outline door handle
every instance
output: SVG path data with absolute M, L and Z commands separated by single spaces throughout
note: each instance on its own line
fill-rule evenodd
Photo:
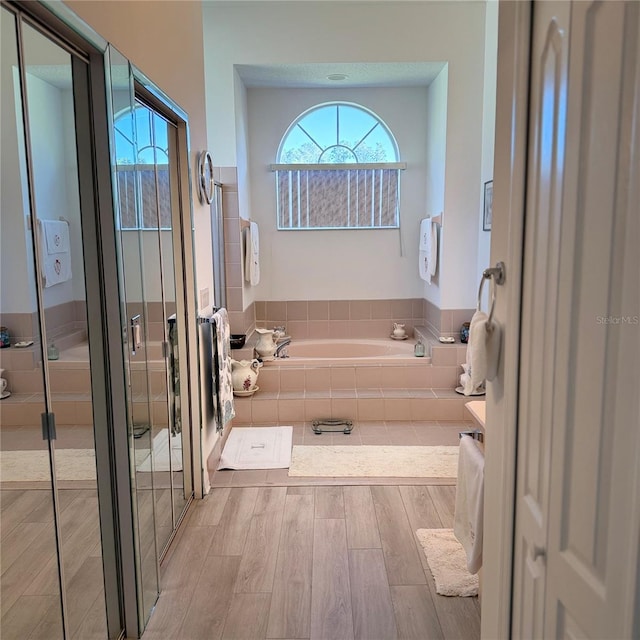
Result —
M 141 318 L 140 313 L 130 318 L 131 348 L 131 354 L 135 356 L 137 351 L 140 347 L 142 342 L 141 331 L 141 323 L 140 325 Z
M 534 545 L 532 549 L 532 554 L 531 552 L 533 562 L 536 562 L 539 558 L 546 559 L 546 550 L 543 546 Z

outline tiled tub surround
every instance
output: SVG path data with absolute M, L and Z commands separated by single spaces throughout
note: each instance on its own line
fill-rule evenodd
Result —
M 376 357 L 336 358 L 288 358 L 265 362 L 261 369 L 257 383 L 260 389 L 253 397 L 235 397 L 236 415 L 233 424 L 268 424 L 309 421 L 323 417 L 346 418 L 361 421 L 393 421 L 424 420 L 460 421 L 464 419 L 463 406 L 468 399 L 454 392 L 461 370 L 460 363 L 464 361 L 466 348 L 459 345 L 444 345 L 434 348 L 432 357 L 418 358 L 413 356 L 413 339 L 399 344 L 406 348 L 407 353 Z M 392 341 L 388 339 L 379 342 L 383 347 Z
M 330 338 L 342 339 L 349 338 L 387 338 L 393 329 L 394 321 L 405 324 L 408 335 L 412 337 L 414 324 L 424 324 L 424 300 L 420 298 L 390 300 L 359 300 L 255 301 L 256 326 L 270 328 L 284 325 L 289 335 L 296 339 L 315 338 L 323 339 Z
M 86 340 L 86 302 L 82 300 L 76 300 L 45 308 L 45 319 L 49 342 L 55 341 L 57 346 L 63 349 Z M 0 325 L 8 327 L 10 333 L 11 345 L 23 341 L 31 341 L 38 342 L 40 333 L 38 312 L 31 313 L 0 313 Z
M 395 321 L 404 323 L 410 336 L 415 325 L 426 325 L 434 335 L 459 337 L 460 328 L 463 322 L 470 321 L 474 309 L 441 309 L 433 303 L 422 298 L 362 300 L 257 301 L 244 308 L 243 233 L 240 228 L 237 176 L 236 167 L 215 167 L 214 178 L 222 183 L 227 308 L 233 333 L 251 334 L 256 326 L 271 328 L 275 326 L 286 325 L 289 334 L 296 338 L 379 338 L 388 336 Z
M 441 309 L 436 305 L 430 301 L 424 299 L 424 322 L 419 324 L 424 324 L 431 333 L 436 336 L 450 336 L 455 338 L 459 342 L 461 325 L 465 322 L 470 322 L 475 309 Z
M 2 366 L 7 369 L 5 375 L 12 395 L 0 401 L 0 426 L 5 427 L 40 427 L 40 415 L 43 410 L 43 398 L 42 387 L 43 373 L 38 351 L 33 347 L 18 349 L 12 347 L 2 350 Z M 60 360 L 48 362 L 49 380 L 54 411 L 57 425 L 93 425 L 91 386 L 88 346 L 86 342 L 60 351 Z M 131 379 L 133 398 L 133 417 L 135 423 L 148 422 L 147 403 L 147 379 L 152 400 L 151 404 L 154 424 L 159 427 L 166 426 L 168 422 L 166 392 L 166 377 L 161 342 L 153 342 L 148 345 L 150 358 L 148 371 L 143 362 L 133 362 L 131 368 Z

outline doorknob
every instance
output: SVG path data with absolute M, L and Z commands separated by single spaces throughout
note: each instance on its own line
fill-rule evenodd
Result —
M 537 561 L 540 558 L 545 559 L 546 557 L 546 550 L 543 546 L 534 545 L 532 549 L 532 558 L 533 562 Z

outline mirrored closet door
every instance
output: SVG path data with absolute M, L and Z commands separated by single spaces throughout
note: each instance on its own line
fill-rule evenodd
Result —
M 121 628 L 118 601 L 114 603 L 109 626 L 104 567 L 114 568 L 115 557 L 103 555 L 96 445 L 108 426 L 98 417 L 107 413 L 104 404 L 94 412 L 94 374 L 87 318 L 87 278 L 84 255 L 84 228 L 92 212 L 81 206 L 79 157 L 91 133 L 78 125 L 78 118 L 88 111 L 88 62 L 26 17 L 4 5 L 0 9 L 2 28 L 0 65 L 2 73 L 1 110 L 1 254 L 0 321 L 2 325 L 0 427 L 2 525 L 0 535 L 2 554 L 2 638 L 86 639 L 116 637 Z M 102 478 L 103 498 L 109 496 L 109 477 Z M 100 342 L 98 326 L 91 337 Z M 84 156 L 90 170 L 92 158 Z

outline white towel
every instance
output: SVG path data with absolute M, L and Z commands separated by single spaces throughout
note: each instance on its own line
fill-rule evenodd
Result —
M 431 282 L 430 266 L 428 253 L 425 251 L 419 250 L 419 275 L 421 279 L 429 283 Z
M 431 218 L 423 218 L 420 223 L 420 239 L 419 250 L 423 250 L 426 251 L 431 241 L 430 237 L 431 233 Z
M 230 348 L 230 328 L 227 310 L 221 307 L 213 316 L 216 333 L 216 340 L 214 352 L 212 356 L 214 361 L 213 371 L 214 381 L 214 388 L 216 396 L 219 425 L 220 430 L 235 416 Z
M 481 311 L 476 311 L 473 316 L 470 325 L 466 359 L 468 367 L 466 372 L 469 377 L 465 380 L 464 395 L 470 395 L 487 380 L 493 380 L 497 374 L 501 341 L 501 330 L 498 324 L 492 321 L 492 330 L 487 332 L 488 320 L 487 314 Z
M 437 268 L 438 247 L 437 226 L 430 218 L 421 219 L 420 230 L 419 255 L 419 273 L 421 278 L 431 284 L 431 278 L 436 274 Z
M 246 234 L 245 261 L 245 280 L 253 286 L 257 285 L 260 280 L 259 247 L 259 229 L 256 222 L 251 221 Z
M 69 227 L 67 221 L 41 219 L 40 222 L 43 233 L 46 246 L 46 252 L 50 255 L 62 253 L 68 253 L 70 249 L 69 234 Z
M 72 275 L 71 268 L 71 257 L 68 248 L 68 225 L 64 222 L 57 222 L 67 228 L 66 240 L 67 251 L 50 253 L 48 249 L 47 236 L 46 229 L 49 225 L 43 223 L 56 222 L 58 221 L 50 221 L 38 220 L 38 230 L 37 234 L 41 268 L 41 274 L 46 288 L 62 283 L 71 279 Z M 61 240 L 61 246 L 66 241 Z
M 478 572 L 482 564 L 484 489 L 484 455 L 477 443 L 472 437 L 465 435 L 460 439 L 454 522 L 454 534 L 465 550 L 467 557 L 467 567 L 470 573 L 474 574 Z

